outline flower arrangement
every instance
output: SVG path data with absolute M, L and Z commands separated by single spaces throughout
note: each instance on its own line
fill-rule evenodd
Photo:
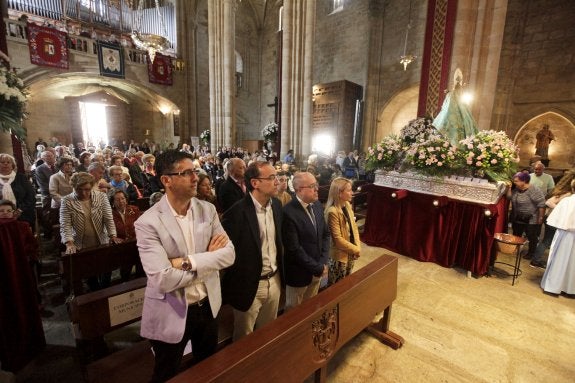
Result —
M 428 136 L 431 134 L 438 134 L 436 128 L 432 124 L 433 120 L 428 117 L 421 117 L 410 121 L 406 126 L 401 129 L 400 136 L 405 145 L 410 145 L 414 143 L 420 139 Z
M 366 161 L 366 169 L 368 170 L 379 169 L 390 170 L 394 169 L 399 160 L 403 150 L 402 146 L 403 142 L 397 135 L 391 135 L 383 138 L 381 142 L 372 146 L 368 150 Z
M 269 142 L 274 142 L 277 136 L 279 127 L 277 123 L 273 122 L 272 122 L 270 123 L 269 123 L 264 127 L 262 131 L 262 135 L 264 139 L 264 141 Z
M 204 144 L 206 144 L 210 142 L 211 131 L 208 129 L 207 129 L 200 133 L 200 138 Z
M 464 139 L 459 142 L 461 148 L 460 153 L 461 159 L 464 165 L 473 169 L 475 175 L 484 173 L 490 178 L 496 181 L 501 180 L 508 180 L 516 170 L 519 159 L 517 154 L 519 149 L 516 146 L 507 136 L 504 131 L 481 131 L 476 135 Z
M 406 162 L 414 168 L 421 172 L 432 176 L 449 174 L 458 167 L 457 158 L 457 148 L 450 144 L 449 140 L 438 134 L 431 134 L 428 136 L 422 136 L 415 142 L 410 145 L 406 152 Z
M 26 118 L 26 106 L 28 91 L 23 82 L 15 72 L 10 71 L 4 67 L 0 67 L 0 129 L 6 132 L 11 131 L 18 136 L 25 137 L 25 131 L 21 125 L 22 119 Z
M 456 174 L 464 174 L 465 176 L 486 177 L 494 181 L 508 180 L 516 170 L 518 159 L 518 149 L 503 131 L 480 131 L 477 135 L 461 140 L 456 147 L 435 128 L 429 118 L 419 118 L 409 122 L 401 131 L 399 137 L 392 135 L 384 137 L 382 141 L 368 149 L 367 164 L 367 170 L 378 169 L 388 170 L 397 169 L 403 171 L 412 169 L 423 174 L 433 176 L 440 176 Z

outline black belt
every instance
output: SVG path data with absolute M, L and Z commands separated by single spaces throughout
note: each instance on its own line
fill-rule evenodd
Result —
M 189 304 L 188 307 L 200 307 L 204 305 L 204 304 L 208 302 L 208 296 L 205 297 L 199 301 L 195 302 Z
M 266 274 L 260 276 L 260 280 L 268 280 L 270 279 L 276 274 L 277 270 L 277 269 L 274 271 L 272 271 Z

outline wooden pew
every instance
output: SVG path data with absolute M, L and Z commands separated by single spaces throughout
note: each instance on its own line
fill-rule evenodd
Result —
M 69 286 L 71 292 L 75 297 L 85 293 L 83 286 L 83 280 L 92 276 L 108 272 L 123 267 L 129 267 L 140 263 L 139 254 L 135 239 L 120 244 L 106 245 L 91 248 L 83 249 L 74 254 L 67 254 L 63 253 L 61 257 L 63 281 Z
M 403 345 L 403 339 L 389 330 L 391 307 L 397 293 L 397 277 L 398 263 L 397 258 L 384 254 L 373 262 L 332 286 L 248 336 L 234 343 L 202 362 L 176 376 L 169 382 L 180 383 L 193 381 L 204 382 L 220 381 L 227 382 L 301 382 L 314 373 L 316 382 L 326 382 L 327 363 L 340 348 L 364 329 L 375 335 L 384 343 L 396 349 Z M 376 324 L 372 323 L 375 316 L 383 311 L 383 318 Z
M 104 336 L 116 330 L 141 320 L 144 291 L 146 284 L 146 277 L 136 279 L 93 292 L 85 293 L 82 280 L 89 277 L 141 262 L 135 240 L 116 245 L 109 245 L 86 249 L 70 255 L 62 254 L 63 277 L 71 288 L 72 298 L 68 303 L 68 313 L 73 326 L 75 338 L 85 370 L 86 378 L 88 382 L 124 383 L 148 381 L 152 375 L 154 360 L 149 340 L 141 340 L 129 347 L 108 355 L 108 351 Z M 233 314 L 230 306 L 223 306 L 218 317 L 220 325 L 219 334 L 219 348 L 231 342 L 233 323 Z M 183 365 L 187 367 L 193 362 L 193 355 L 189 354 L 183 361 Z

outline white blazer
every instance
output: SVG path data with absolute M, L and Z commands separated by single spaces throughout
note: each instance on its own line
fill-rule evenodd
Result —
M 211 252 L 206 252 L 211 238 L 216 234 L 225 233 L 221 225 L 214 205 L 208 202 L 192 198 L 191 205 L 193 212 L 193 232 L 195 252 L 192 256 L 197 268 L 196 272 L 184 271 L 172 267 L 169 259 L 188 256 L 185 241 L 180 228 L 167 202 L 167 197 L 163 196 L 161 200 L 143 214 L 135 223 L 135 229 L 140 258 L 148 279 L 145 294 L 141 325 L 141 335 L 146 338 L 171 343 L 178 343 L 184 335 L 187 311 L 187 304 L 185 296 L 185 287 L 201 280 L 205 284 L 213 316 L 216 317 L 222 303 L 219 271 L 232 265 L 235 259 L 234 247 L 230 239 L 224 248 Z

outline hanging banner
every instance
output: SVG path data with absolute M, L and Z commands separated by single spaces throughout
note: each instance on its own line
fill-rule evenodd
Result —
M 67 45 L 67 33 L 51 28 L 37 25 L 29 22 L 27 26 L 28 35 L 30 58 L 31 63 L 36 65 L 67 69 L 69 68 L 69 55 Z
M 103 76 L 118 78 L 125 78 L 125 68 L 123 54 L 123 48 L 119 45 L 98 41 L 97 45 L 98 47 L 98 58 L 100 73 Z
M 164 85 L 173 85 L 172 66 L 172 58 L 169 56 L 163 55 L 157 52 L 153 64 L 148 59 L 148 68 L 149 82 L 152 83 Z

